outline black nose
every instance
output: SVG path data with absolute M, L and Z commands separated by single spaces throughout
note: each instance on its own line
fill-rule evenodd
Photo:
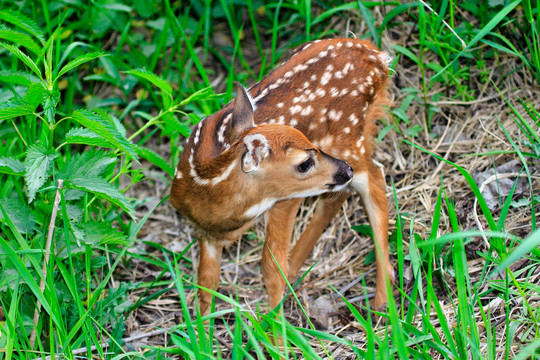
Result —
M 341 161 L 342 163 L 339 168 L 337 172 L 334 175 L 334 183 L 337 185 L 342 185 L 348 182 L 352 179 L 353 175 L 353 170 L 347 162 L 343 161 Z

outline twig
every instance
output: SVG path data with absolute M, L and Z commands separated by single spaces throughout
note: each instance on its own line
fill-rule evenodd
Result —
M 45 280 L 47 277 L 48 261 L 49 263 L 51 245 L 54 232 L 56 218 L 60 201 L 61 200 L 60 191 L 63 187 L 63 180 L 59 179 L 55 198 L 52 211 L 51 218 L 49 226 L 46 244 L 44 252 L 44 259 L 42 269 L 42 273 L 43 275 L 40 282 L 40 292 L 43 293 L 45 288 Z M 37 334 L 37 327 L 39 319 L 39 315 L 41 308 L 41 304 L 39 300 L 37 300 L 36 308 L 34 313 L 33 322 L 34 326 L 30 338 L 30 348 L 34 348 L 34 346 Z
M 139 334 L 126 338 L 122 339 L 122 343 L 129 343 L 138 340 L 142 338 L 155 336 L 163 334 L 168 332 L 173 328 L 155 330 L 147 333 L 143 333 Z M 81 354 L 85 353 L 89 351 L 94 351 L 98 348 L 96 345 L 92 345 L 89 349 L 85 347 L 77 349 L 70 353 L 74 355 Z M 99 344 L 100 348 L 105 349 L 109 347 L 108 338 L 107 340 Z M 52 358 L 50 355 L 48 356 L 36 359 L 37 360 L 51 360 Z M 55 359 L 61 358 L 62 354 L 55 355 Z

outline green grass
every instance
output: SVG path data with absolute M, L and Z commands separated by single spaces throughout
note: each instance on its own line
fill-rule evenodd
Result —
M 516 72 L 531 74 L 531 93 L 537 92 L 540 83 L 539 6 L 530 0 L 494 1 L 385 2 L 382 12 L 380 2 L 300 1 L 227 1 L 159 2 L 140 0 L 132 2 L 93 1 L 89 2 L 4 1 L 0 10 L 0 270 L 0 359 L 24 359 L 59 355 L 69 358 L 96 355 L 102 358 L 163 358 L 170 355 L 193 359 L 331 358 L 338 347 L 359 358 L 478 359 L 540 358 L 540 314 L 537 302 L 540 233 L 537 224 L 540 196 L 533 164 L 540 158 L 539 114 L 533 99 L 521 99 L 521 107 L 510 101 L 504 80 Z M 393 212 L 396 220 L 392 236 L 397 279 L 387 312 L 375 314 L 366 303 L 354 304 L 336 290 L 330 292 L 344 303 L 359 331 L 351 336 L 295 325 L 280 312 L 267 313 L 263 308 L 247 309 L 236 299 L 216 292 L 215 296 L 229 307 L 202 318 L 187 296 L 196 289 L 193 265 L 187 255 L 193 241 L 178 255 L 158 244 L 146 244 L 160 254 L 136 250 L 139 233 L 160 203 L 126 197 L 131 187 L 154 181 L 140 166 L 151 167 L 169 182 L 182 150 L 181 143 L 200 119 L 216 111 L 232 97 L 233 81 L 252 84 L 274 69 L 294 47 L 308 40 L 344 35 L 339 26 L 350 20 L 354 30 L 365 26 L 365 34 L 356 34 L 394 52 L 394 65 L 417 69 L 421 78 L 417 87 L 408 83 L 400 89 L 402 101 L 393 108 L 391 122 L 382 125 L 378 141 L 397 133 L 401 148 L 449 168 L 460 178 L 480 218 L 474 229 L 463 230 L 449 178 L 442 176 L 427 226 L 408 209 L 403 212 L 394 186 Z M 441 110 L 437 104 L 443 96 L 470 103 L 480 95 L 472 80 L 480 75 L 480 84 L 496 88 L 505 111 L 495 120 L 507 146 L 474 156 L 493 158 L 500 154 L 520 160 L 530 189 L 517 199 L 512 198 L 517 184 L 495 213 L 490 210 L 472 173 L 455 160 L 426 149 L 420 137 L 430 133 Z M 180 304 L 176 325 L 168 330 L 167 344 L 147 346 L 142 353 L 126 346 L 127 318 L 162 295 L 175 296 Z M 160 274 L 149 283 L 127 281 L 122 275 L 134 260 Z M 507 230 L 514 208 L 530 214 L 529 234 L 521 237 Z M 486 250 L 475 253 L 483 262 L 480 278 L 471 276 L 467 248 L 477 242 L 486 242 Z M 512 71 L 501 73 L 501 81 L 491 79 L 486 64 L 502 64 L 509 56 L 517 64 Z M 392 43 L 388 34 L 409 39 L 407 46 Z M 291 283 L 289 300 L 304 308 Z M 217 323 L 226 330 L 223 340 L 215 337 Z M 218 91 L 211 84 L 218 77 L 224 79 Z M 165 153 L 158 153 L 156 144 L 167 145 Z M 283 338 L 285 347 L 276 346 L 276 338 Z M 134 303 L 129 295 L 136 291 L 140 295 Z M 406 280 L 407 269 L 412 268 L 412 280 Z M 524 267 L 511 266 L 526 258 Z M 430 228 L 427 232 L 418 231 L 418 225 Z M 384 319 L 375 327 L 375 315 Z M 409 113 L 414 107 L 424 114 Z

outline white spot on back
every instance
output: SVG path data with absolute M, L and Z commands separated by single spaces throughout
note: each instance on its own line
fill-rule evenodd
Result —
M 254 103 L 257 102 L 268 94 L 268 88 L 266 88 L 254 99 L 249 100 L 252 102 L 253 110 L 255 111 L 256 109 L 256 105 L 255 107 Z
M 358 125 L 357 124 L 359 120 L 354 113 L 351 113 L 349 117 L 349 119 L 351 123 L 352 126 Z
M 373 84 L 372 80 L 372 76 L 371 75 L 367 77 L 366 80 L 366 81 L 368 85 L 372 85 Z
M 333 143 L 334 139 L 332 135 L 326 135 L 325 137 L 321 138 L 319 142 L 321 148 L 329 148 Z
M 331 111 L 330 109 L 329 115 L 328 115 L 330 119 L 336 121 L 340 120 L 341 117 L 343 113 L 343 111 L 336 111 L 332 109 Z
M 301 115 L 306 116 L 312 113 L 313 111 L 313 109 L 311 105 L 309 105 L 301 111 Z
M 303 110 L 302 106 L 298 105 L 296 105 L 290 108 L 291 115 L 292 113 L 293 115 Z
M 326 85 L 329 81 L 331 79 L 332 75 L 330 72 L 326 72 L 322 75 L 320 83 L 323 85 Z

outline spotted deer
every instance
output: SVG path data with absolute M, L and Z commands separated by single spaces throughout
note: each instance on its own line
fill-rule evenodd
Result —
M 170 193 L 170 201 L 175 208 L 201 229 L 198 283 L 201 288 L 217 289 L 220 277 L 220 261 L 223 247 L 235 242 L 262 214 L 267 213 L 266 234 L 262 258 L 262 272 L 269 296 L 269 306 L 274 309 L 282 300 L 286 282 L 280 271 L 292 280 L 308 257 L 320 235 L 353 191 L 359 193 L 374 233 L 377 271 L 374 305 L 379 310 L 387 301 L 387 281 L 393 277 L 388 252 L 388 207 L 385 192 L 385 181 L 380 170 L 372 163 L 374 121 L 386 116 L 383 106 L 391 104 L 387 92 L 389 56 L 366 41 L 344 38 L 308 42 L 298 48 L 290 59 L 248 90 L 237 83 L 237 97 L 219 111 L 198 123 L 188 141 L 178 164 Z M 289 250 L 295 219 L 303 198 L 322 194 L 309 224 L 291 251 Z M 204 315 L 210 312 L 212 295 L 202 289 L 199 293 L 200 312 Z

